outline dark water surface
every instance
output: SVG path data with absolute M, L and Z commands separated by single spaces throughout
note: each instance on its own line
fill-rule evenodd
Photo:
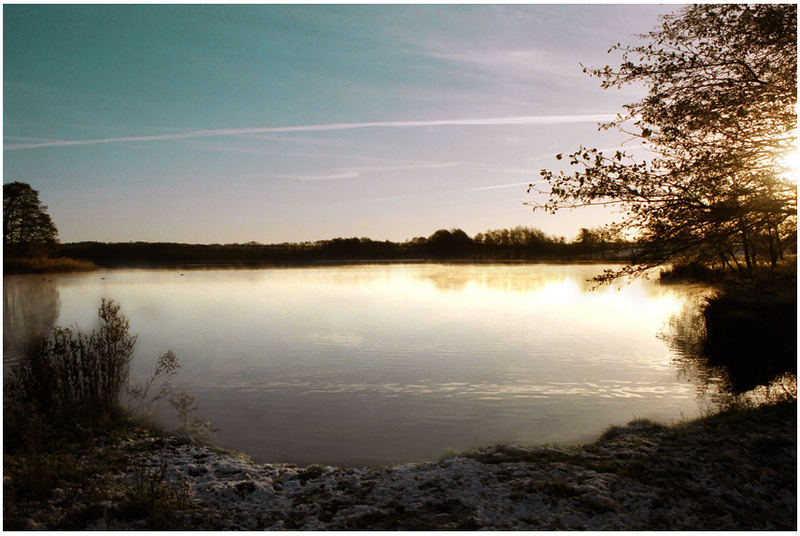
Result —
M 194 271 L 156 270 L 124 270 L 75 275 L 4 276 L 4 364 L 18 360 L 26 336 L 47 330 L 54 323 L 91 330 L 101 296 L 117 300 L 139 337 L 131 378 L 144 381 L 158 354 L 173 348 L 182 366 L 175 383 L 195 396 L 200 414 L 218 429 L 213 438 L 219 445 L 244 451 L 259 461 L 370 465 L 435 458 L 449 449 L 464 449 L 502 442 L 553 443 L 590 440 L 609 425 L 623 423 L 636 417 L 667 421 L 696 416 L 709 405 L 683 355 L 669 345 L 669 336 L 706 291 L 702 287 L 638 281 L 626 286 L 593 288 L 586 280 L 603 270 L 601 265 L 467 265 L 397 264 L 275 269 Z

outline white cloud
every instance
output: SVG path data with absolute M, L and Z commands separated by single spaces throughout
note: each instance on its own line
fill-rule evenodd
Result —
M 427 53 L 431 56 L 445 60 L 455 61 L 474 66 L 491 73 L 517 77 L 527 77 L 535 74 L 566 75 L 580 73 L 577 61 L 568 64 L 553 57 L 552 52 L 547 53 L 536 49 L 474 49 L 466 50 Z
M 523 175 L 538 175 L 538 170 L 529 169 L 521 168 L 487 168 L 488 171 L 498 173 L 522 174 Z
M 346 169 L 362 172 L 369 171 L 394 171 L 401 170 L 424 169 L 431 169 L 451 167 L 457 165 L 453 162 L 446 162 L 444 163 L 421 163 L 407 164 L 388 166 L 368 166 L 349 168 L 343 168 Z
M 301 174 L 283 175 L 275 175 L 275 177 L 302 181 L 335 180 L 361 177 L 368 172 L 387 172 L 403 170 L 424 169 L 431 169 L 451 167 L 457 164 L 450 162 L 445 163 L 422 163 L 382 166 L 370 166 L 339 168 L 333 170 L 329 173 L 325 174 L 305 175 Z

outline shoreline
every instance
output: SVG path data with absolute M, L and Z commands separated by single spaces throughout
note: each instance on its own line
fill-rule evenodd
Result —
M 32 275 L 135 270 L 185 270 L 189 271 L 216 270 L 264 269 L 283 268 L 314 268 L 348 266 L 419 264 L 464 265 L 539 265 L 543 264 L 564 265 L 625 265 L 630 263 L 618 260 L 588 259 L 467 259 L 407 258 L 409 259 L 369 259 L 333 260 L 325 259 L 284 262 L 249 262 L 245 261 L 173 262 L 135 264 L 104 265 L 70 259 L 61 266 L 47 267 L 29 267 L 31 263 L 20 263 L 11 265 L 5 264 L 3 275 Z
M 15 478 L 13 458 L 6 457 L 4 529 L 141 530 L 170 528 L 232 530 L 444 530 L 471 529 L 510 530 L 796 530 L 797 400 L 751 408 L 730 410 L 707 417 L 666 426 L 642 420 L 611 428 L 593 443 L 560 447 L 502 445 L 453 454 L 435 461 L 370 468 L 345 468 L 319 465 L 259 464 L 242 455 L 139 429 L 129 430 L 127 434 L 94 435 L 78 461 L 114 460 L 105 473 L 92 477 L 101 493 L 88 494 L 65 486 L 53 488 L 43 502 L 12 501 L 20 484 Z M 150 489 L 161 490 L 166 511 L 157 516 L 151 509 L 131 508 L 131 491 L 138 482 L 150 482 Z

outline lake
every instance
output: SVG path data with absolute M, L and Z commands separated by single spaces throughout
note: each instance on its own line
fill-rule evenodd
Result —
M 591 440 L 610 425 L 644 417 L 665 422 L 696 416 L 710 405 L 706 378 L 699 380 L 690 357 L 669 340 L 691 314 L 706 291 L 703 287 L 638 280 L 626 285 L 595 288 L 588 279 L 602 271 L 603 265 L 527 264 L 378 264 L 241 270 L 114 270 L 82 274 L 4 277 L 4 365 L 18 361 L 27 334 L 45 331 L 54 323 L 90 330 L 96 324 L 96 310 L 103 296 L 119 302 L 138 340 L 130 376 L 140 383 L 148 376 L 158 354 L 173 348 L 182 365 L 175 385 L 195 396 L 199 416 L 212 421 L 215 444 L 245 452 L 258 461 L 360 465 L 375 465 L 435 458 L 446 452 L 505 442 L 542 444 Z M 161 421 L 171 426 L 175 419 L 165 412 Z

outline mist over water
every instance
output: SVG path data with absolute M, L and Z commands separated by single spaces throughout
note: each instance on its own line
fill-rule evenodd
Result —
M 182 366 L 175 384 L 195 396 L 200 415 L 218 429 L 212 439 L 222 446 L 244 451 L 259 461 L 371 465 L 435 458 L 449 449 L 464 449 L 502 442 L 551 443 L 590 440 L 608 426 L 637 417 L 668 421 L 695 416 L 709 404 L 709 395 L 686 370 L 685 357 L 664 335 L 707 292 L 701 287 L 640 280 L 624 286 L 595 288 L 587 280 L 602 271 L 602 265 L 473 265 L 391 264 L 247 270 L 125 270 L 75 275 L 4 277 L 4 363 L 18 360 L 25 334 L 39 332 L 54 323 L 91 330 L 101 296 L 117 300 L 139 338 L 131 374 L 136 381 L 147 378 L 159 353 L 173 348 Z M 165 413 L 163 423 L 173 425 L 171 415 Z

